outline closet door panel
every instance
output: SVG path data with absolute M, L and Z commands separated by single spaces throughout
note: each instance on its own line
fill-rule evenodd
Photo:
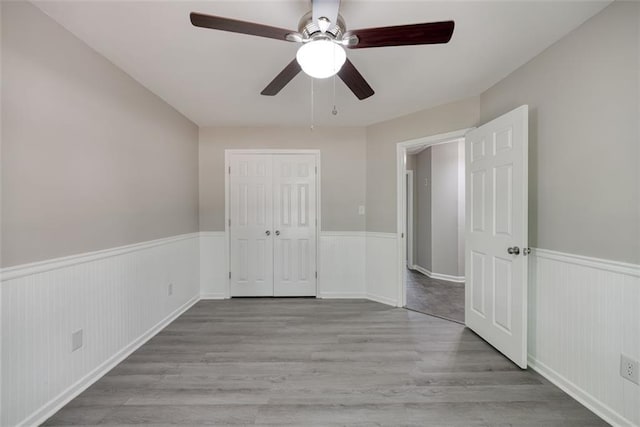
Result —
M 231 268 L 230 289 L 230 296 L 273 296 L 273 231 L 272 155 L 242 154 L 233 154 L 230 161 L 230 264 Z
M 316 159 L 314 155 L 306 154 L 274 155 L 273 164 L 274 242 L 274 296 L 316 296 L 316 290 L 316 188 Z

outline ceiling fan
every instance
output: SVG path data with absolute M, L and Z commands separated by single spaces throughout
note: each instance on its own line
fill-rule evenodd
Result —
M 454 21 L 449 21 L 371 28 L 347 31 L 344 19 L 339 13 L 340 0 L 311 0 L 312 10 L 301 17 L 298 27 L 298 32 L 260 24 L 192 12 L 189 17 L 194 26 L 269 38 L 302 44 L 295 57 L 266 87 L 260 94 L 273 97 L 301 71 L 315 78 L 326 78 L 337 74 L 359 100 L 363 100 L 373 95 L 374 91 L 357 69 L 346 57 L 345 47 L 351 49 L 409 45 L 440 44 L 450 42 L 454 28 Z

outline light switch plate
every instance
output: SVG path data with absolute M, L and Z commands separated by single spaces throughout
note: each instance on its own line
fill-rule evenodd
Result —
M 73 332 L 71 337 L 72 347 L 71 351 L 73 352 L 83 347 L 83 331 L 81 328 L 79 331 Z
M 359 205 L 358 208 L 358 214 L 361 215 L 365 215 L 365 206 L 363 205 Z

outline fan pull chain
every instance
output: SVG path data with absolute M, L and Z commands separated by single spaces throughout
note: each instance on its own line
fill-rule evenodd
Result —
M 310 128 L 312 132 L 314 129 L 314 78 L 310 77 L 311 83 L 311 124 Z
M 338 113 L 336 106 L 336 100 L 335 102 L 336 96 L 336 75 L 334 75 L 333 78 L 333 106 L 332 115 L 336 116 Z

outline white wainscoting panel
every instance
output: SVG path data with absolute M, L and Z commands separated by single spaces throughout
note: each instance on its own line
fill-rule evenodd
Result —
M 620 356 L 621 352 L 640 361 L 640 266 L 584 257 L 540 249 L 536 249 L 530 261 L 529 302 L 529 365 L 611 424 L 621 426 L 640 425 L 640 387 L 622 378 L 619 373 Z
M 2 397 L 2 411 L 0 422 L 2 426 L 37 425 L 46 419 L 199 299 L 199 233 L 195 233 L 111 249 L 3 269 L 1 285 Z M 83 346 L 72 353 L 72 333 L 83 329 Z M 174 291 L 169 296 L 169 283 Z
M 325 232 L 320 232 L 320 249 L 318 291 L 318 298 L 366 298 L 365 274 L 366 232 Z
M 366 288 L 367 298 L 375 301 L 394 306 L 398 306 L 398 278 L 397 274 L 398 252 L 397 234 L 392 233 L 366 232 Z
M 224 232 L 200 232 L 200 294 L 202 299 L 220 299 L 229 298 L 228 291 L 228 277 L 226 241 Z

